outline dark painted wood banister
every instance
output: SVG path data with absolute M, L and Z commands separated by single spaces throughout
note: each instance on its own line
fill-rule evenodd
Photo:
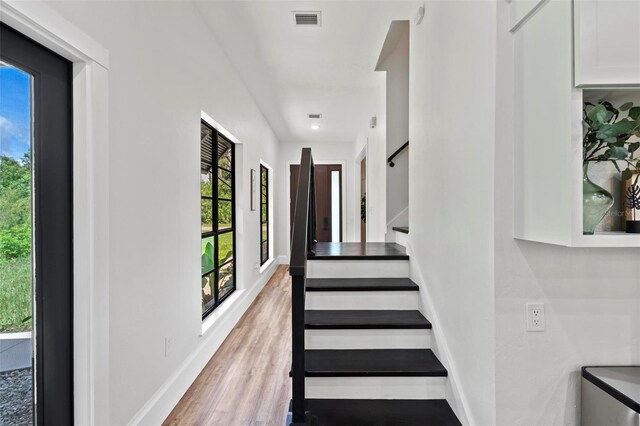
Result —
M 395 165 L 393 161 L 393 159 L 397 156 L 405 149 L 409 146 L 409 141 L 407 141 L 390 156 L 387 160 L 388 163 L 390 167 L 394 167 Z
M 292 279 L 292 407 L 291 425 L 304 425 L 306 420 L 305 406 L 305 304 L 307 255 L 311 252 L 316 236 L 314 165 L 311 153 L 311 148 L 303 148 L 302 152 L 295 205 L 291 247 L 290 272 Z

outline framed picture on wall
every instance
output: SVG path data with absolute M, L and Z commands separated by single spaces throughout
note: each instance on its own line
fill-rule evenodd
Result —
M 256 170 L 251 168 L 250 172 L 251 198 L 251 211 L 255 211 L 257 208 L 257 202 L 256 195 L 257 197 L 256 186 Z

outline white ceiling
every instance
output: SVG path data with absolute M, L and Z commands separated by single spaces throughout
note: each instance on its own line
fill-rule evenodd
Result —
M 284 142 L 353 142 L 363 124 L 363 114 L 368 93 L 381 81 L 374 69 L 392 20 L 411 19 L 419 6 L 414 2 L 384 1 L 340 1 L 318 2 L 294 1 L 218 1 L 196 3 L 214 34 L 238 71 L 280 140 Z M 322 11 L 322 23 L 320 27 L 295 27 L 292 11 Z M 313 120 L 307 118 L 307 113 L 322 113 L 322 120 Z M 310 128 L 314 121 L 321 126 L 316 132 Z

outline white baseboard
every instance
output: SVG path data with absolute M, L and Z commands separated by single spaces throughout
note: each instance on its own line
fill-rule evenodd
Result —
M 180 367 L 168 378 L 127 424 L 130 425 L 159 425 L 164 421 L 224 341 L 228 335 L 272 276 L 279 263 L 274 261 L 270 267 L 251 288 L 235 292 L 231 297 L 236 296 L 235 300 L 229 300 L 225 310 L 205 332 L 199 344 L 193 353 L 187 357 Z
M 410 257 L 410 267 L 412 280 L 418 284 L 420 288 L 421 300 L 423 308 L 422 312 L 433 325 L 431 340 L 431 347 L 438 358 L 447 370 L 448 374 L 447 393 L 446 398 L 458 418 L 463 425 L 471 425 L 476 424 L 470 416 L 468 400 L 463 390 L 460 386 L 460 380 L 458 375 L 456 366 L 452 358 L 447 339 L 439 326 L 440 321 L 427 285 L 422 273 L 415 259 L 411 244 L 411 240 L 409 239 L 406 247 L 407 253 Z

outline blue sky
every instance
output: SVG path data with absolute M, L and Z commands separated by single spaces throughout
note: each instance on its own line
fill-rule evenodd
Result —
M 0 155 L 21 159 L 28 150 L 30 146 L 31 124 L 31 115 L 30 76 L 18 69 L 2 65 L 0 69 Z

